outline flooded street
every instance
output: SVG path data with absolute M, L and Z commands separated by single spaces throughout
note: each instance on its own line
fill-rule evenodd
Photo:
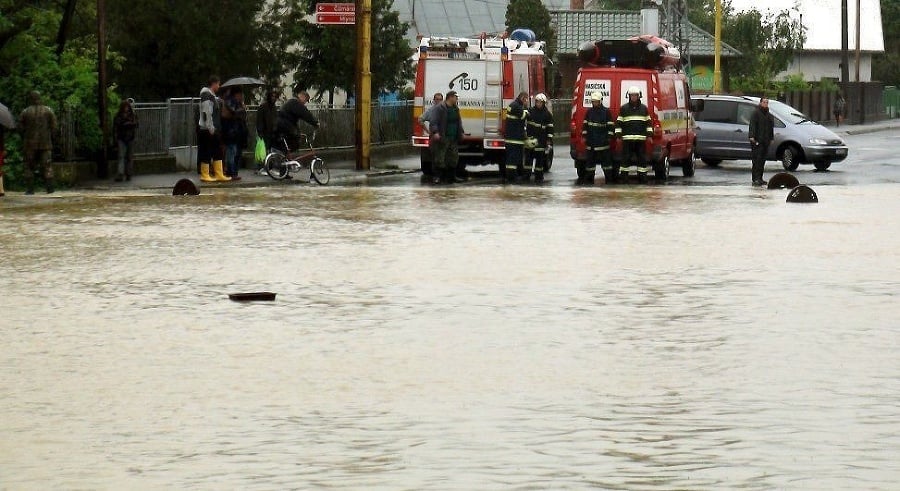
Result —
M 786 204 L 787 190 L 766 191 L 745 186 L 513 187 L 490 186 L 278 187 L 233 190 L 195 197 L 87 194 L 72 198 L 36 198 L 28 205 L 0 209 L 0 303 L 0 489 L 551 489 L 895 489 L 900 479 L 900 306 L 899 184 L 818 186 L 819 205 Z M 229 292 L 277 291 L 276 302 L 235 303 Z

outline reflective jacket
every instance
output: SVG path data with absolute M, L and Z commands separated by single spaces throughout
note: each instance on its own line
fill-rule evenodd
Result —
M 553 120 L 553 116 L 549 109 L 545 105 L 542 109 L 534 106 L 528 110 L 528 115 L 526 131 L 528 137 L 537 139 L 537 144 L 534 150 L 542 150 L 547 147 L 548 141 L 552 142 L 554 130 Z
M 615 127 L 615 136 L 620 137 L 625 141 L 643 141 L 652 136 L 652 130 L 651 121 L 647 107 L 643 104 L 639 102 L 633 105 L 630 102 L 623 105 L 619 112 Z
M 610 112 L 605 106 L 601 105 L 598 107 L 591 107 L 586 112 L 582 127 L 582 134 L 584 138 L 585 144 L 588 150 L 605 150 L 609 148 L 610 140 L 614 136 L 615 123 L 610 120 Z
M 526 119 L 528 116 L 528 112 L 520 101 L 516 98 L 509 106 L 506 113 L 506 119 L 504 132 L 505 142 L 517 144 L 524 144 L 524 140 L 526 136 Z

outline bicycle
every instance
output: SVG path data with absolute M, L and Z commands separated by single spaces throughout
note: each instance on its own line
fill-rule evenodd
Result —
M 300 134 L 300 140 L 306 142 L 306 146 L 294 152 L 290 150 L 285 136 L 279 137 L 284 146 L 288 151 L 284 152 L 280 149 L 273 147 L 266 157 L 264 163 L 264 170 L 270 177 L 276 180 L 292 179 L 292 174 L 299 172 L 302 168 L 308 168 L 310 172 L 308 182 L 314 180 L 321 185 L 326 185 L 330 179 L 330 172 L 323 159 L 317 155 L 311 143 L 315 140 L 315 131 L 310 139 L 306 134 Z

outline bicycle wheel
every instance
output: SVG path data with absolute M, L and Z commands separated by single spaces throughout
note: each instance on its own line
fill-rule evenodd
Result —
M 322 158 L 314 158 L 310 164 L 311 175 L 315 181 L 321 185 L 326 185 L 330 179 L 330 171 Z
M 284 180 L 288 175 L 288 171 L 287 160 L 285 156 L 279 152 L 272 152 L 266 157 L 265 164 L 265 168 L 268 175 L 275 180 Z

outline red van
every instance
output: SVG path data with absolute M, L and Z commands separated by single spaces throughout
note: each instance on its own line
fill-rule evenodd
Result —
M 652 121 L 653 137 L 646 140 L 646 154 L 650 159 L 656 179 L 663 182 L 668 180 L 670 166 L 680 166 L 685 177 L 692 177 L 695 171 L 693 153 L 695 136 L 691 108 L 691 94 L 678 50 L 668 42 L 655 36 L 644 35 L 624 40 L 609 40 L 585 43 L 578 49 L 582 66 L 578 72 L 574 89 L 570 128 L 570 153 L 575 162 L 585 162 L 587 157 L 581 130 L 585 113 L 591 106 L 591 93 L 599 90 L 603 96 L 603 103 L 610 109 L 612 121 L 616 119 L 621 106 L 627 102 L 627 89 L 638 86 L 642 94 L 641 102 L 647 106 Z M 614 159 L 621 160 L 621 141 L 613 140 L 611 149 Z

